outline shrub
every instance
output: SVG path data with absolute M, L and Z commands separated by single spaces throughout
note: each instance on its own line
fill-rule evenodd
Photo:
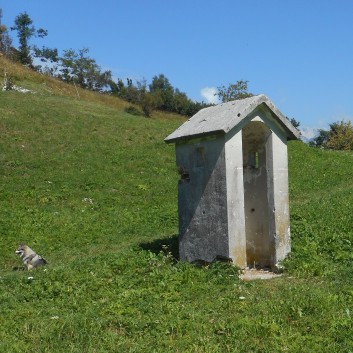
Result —
M 346 122 L 342 120 L 334 123 L 330 124 L 330 130 L 324 130 L 320 129 L 319 134 L 314 140 L 311 145 L 313 146 L 330 149 L 337 150 L 353 150 L 353 127 L 350 121 Z
M 145 117 L 150 117 L 153 110 L 155 110 L 158 105 L 160 105 L 162 100 L 161 99 L 160 95 L 157 93 L 150 93 L 148 92 L 144 94 L 142 99 L 141 102 L 141 107 L 144 113 Z
M 132 105 L 130 105 L 124 109 L 125 112 L 130 114 L 133 115 L 137 116 L 141 116 L 143 115 L 141 111 L 136 107 Z
M 335 150 L 353 150 L 353 127 L 350 121 L 346 122 L 342 120 L 342 121 L 330 124 L 330 129 L 329 136 L 327 144 L 327 148 L 328 147 Z

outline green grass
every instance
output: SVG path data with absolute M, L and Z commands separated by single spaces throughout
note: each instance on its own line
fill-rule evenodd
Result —
M 176 261 L 177 205 L 177 174 L 175 166 L 174 147 L 165 144 L 162 139 L 182 123 L 183 118 L 157 113 L 152 120 L 124 113 L 124 103 L 109 97 L 82 94 L 81 99 L 70 93 L 71 88 L 52 81 L 50 91 L 43 88 L 43 77 L 30 76 L 13 66 L 19 85 L 37 90 L 35 95 L 0 91 L 0 246 L 2 253 L 0 264 L 0 352 L 176 352 L 353 352 L 353 228 L 353 202 L 352 153 L 315 150 L 299 142 L 289 143 L 289 162 L 292 252 L 285 264 L 284 276 L 268 281 L 240 282 L 235 267 L 218 263 L 203 268 Z M 13 270 L 21 264 L 14 252 L 20 241 L 28 243 L 48 260 L 49 266 L 29 273 Z

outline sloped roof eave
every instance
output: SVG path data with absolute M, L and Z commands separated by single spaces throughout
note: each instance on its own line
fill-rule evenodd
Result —
M 299 130 L 296 129 L 288 119 L 288 118 L 284 116 L 270 100 L 268 100 L 263 103 L 273 112 L 273 113 L 277 118 L 278 121 L 282 126 L 286 132 L 287 138 L 289 140 L 296 140 L 300 138 L 300 134 Z
M 217 136 L 224 135 L 227 133 L 223 130 L 214 130 L 212 131 L 202 132 L 200 133 L 184 136 L 172 138 L 165 138 L 164 141 L 169 144 L 170 143 L 174 143 L 179 142 L 192 140 L 202 138 L 206 138 L 212 136 Z

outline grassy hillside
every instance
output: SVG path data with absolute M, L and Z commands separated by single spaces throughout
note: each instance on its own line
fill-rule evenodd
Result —
M 179 262 L 174 259 L 177 228 L 177 175 L 175 165 L 174 148 L 165 144 L 162 139 L 182 123 L 183 118 L 158 114 L 151 120 L 124 113 L 125 103 L 117 99 L 80 91 L 78 97 L 74 87 L 36 75 L 0 59 L 0 74 L 5 64 L 15 77 L 17 85 L 32 89 L 37 93 L 0 92 L 0 247 L 2 254 L 0 265 L 0 350 L 4 352 L 310 352 L 353 352 L 353 274 L 353 219 L 352 206 L 353 202 L 352 153 L 330 152 L 312 149 L 299 142 L 289 143 L 291 218 L 293 252 L 285 264 L 286 271 L 283 277 L 267 281 L 240 282 L 232 265 L 216 264 L 202 268 Z M 13 270 L 21 264 L 14 251 L 20 241 L 28 243 L 48 260 L 50 266 L 29 273 Z

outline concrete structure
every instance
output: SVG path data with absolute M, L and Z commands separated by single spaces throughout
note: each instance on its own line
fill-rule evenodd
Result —
M 288 120 L 265 95 L 259 95 L 210 107 L 201 110 L 165 139 L 166 143 L 176 143 L 176 162 L 180 175 L 178 190 L 179 236 L 180 259 L 192 262 L 200 260 L 210 262 L 218 258 L 226 258 L 242 268 L 249 267 L 270 267 L 275 270 L 277 265 L 290 251 L 290 243 L 288 186 L 287 140 L 299 138 L 299 133 Z

